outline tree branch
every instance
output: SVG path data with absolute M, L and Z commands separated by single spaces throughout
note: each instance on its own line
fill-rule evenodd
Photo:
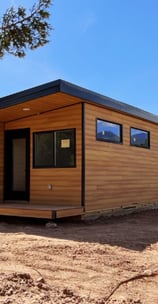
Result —
M 6 11 L 6 12 L 3 16 L 0 28 L 0 57 L 3 57 L 5 53 L 9 53 L 19 57 L 24 57 L 26 53 L 27 48 L 32 50 L 47 43 L 48 43 L 48 39 L 49 33 L 52 28 L 48 21 L 47 21 L 50 15 L 48 9 L 51 4 L 51 0 L 39 0 L 38 4 L 33 6 L 29 15 L 27 15 L 25 7 L 20 7 L 16 10 L 12 7 Z
M 24 23 L 25 23 L 25 21 L 29 22 L 32 17 L 35 16 L 42 7 L 43 5 L 40 1 L 37 7 L 33 6 L 31 12 L 32 10 L 31 14 L 26 17 L 21 19 L 22 20 L 19 20 L 14 23 L 8 24 L 4 26 L 2 26 L 4 25 L 0 26 L 0 30 L 7 31 L 5 30 L 10 30 L 18 25 L 20 25 Z M 11 9 L 8 10 L 7 11 L 6 13 L 8 14 L 10 10 L 14 8 L 12 6 Z
M 158 274 L 158 270 L 153 271 L 147 270 L 142 273 L 138 274 L 137 274 L 129 278 L 123 280 L 118 283 L 112 290 L 108 296 L 107 296 L 99 302 L 97 303 L 100 304 L 106 303 L 108 304 L 109 301 L 111 297 L 121 285 L 126 284 L 129 282 L 136 280 L 141 279 L 145 277 L 157 276 Z

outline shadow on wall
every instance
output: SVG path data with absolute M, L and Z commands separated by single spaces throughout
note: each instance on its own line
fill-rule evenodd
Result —
M 79 242 L 98 243 L 103 245 L 118 246 L 130 249 L 131 250 L 143 251 L 147 247 L 153 244 L 158 242 L 158 210 L 153 210 L 149 211 L 144 211 L 139 213 L 116 217 L 104 218 L 87 222 L 72 222 L 71 219 L 67 220 L 58 221 L 56 227 L 46 227 L 46 221 L 39 219 L 35 219 L 8 217 L 0 217 L 0 233 L 22 233 L 36 236 L 36 235 L 44 237 L 53 238 L 57 238 L 66 240 L 70 240 Z

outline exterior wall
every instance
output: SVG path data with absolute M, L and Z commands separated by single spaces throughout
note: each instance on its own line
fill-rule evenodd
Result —
M 85 145 L 86 149 L 85 154 L 85 161 L 86 165 L 85 170 L 85 193 L 86 211 L 95 211 L 104 210 L 109 208 L 126 207 L 135 204 L 145 204 L 158 202 L 158 126 L 149 122 L 116 112 L 88 104 L 86 104 L 85 115 L 86 124 L 85 137 Z M 98 118 L 122 124 L 123 126 L 123 144 L 119 144 L 97 141 L 96 138 L 96 118 Z M 150 131 L 150 149 L 148 149 L 130 146 L 130 127 L 138 128 Z
M 4 124 L 2 123 L 0 123 L 0 199 L 2 202 L 3 198 L 3 184 L 4 168 Z
M 30 202 L 34 204 L 42 203 L 56 205 L 66 205 L 81 206 L 81 155 L 82 145 L 81 141 L 82 135 L 81 126 L 82 122 L 81 115 L 81 103 L 76 105 L 67 107 L 57 110 L 43 114 L 10 122 L 5 124 L 5 130 L 17 129 L 26 128 L 30 128 L 31 135 L 30 142 Z M 76 168 L 43 168 L 41 169 L 33 168 L 32 164 L 33 158 L 33 132 L 53 130 L 67 129 L 76 128 Z M 48 184 L 52 184 L 52 190 L 48 190 Z

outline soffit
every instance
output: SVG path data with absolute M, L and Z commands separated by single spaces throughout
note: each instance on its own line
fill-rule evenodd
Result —
M 35 99 L 26 102 L 20 103 L 16 105 L 10 106 L 6 108 L 0 109 L 0 122 L 7 122 L 12 121 L 23 118 L 36 115 L 50 111 L 56 110 L 56 109 L 76 104 L 84 101 L 81 99 L 76 97 L 70 96 L 67 94 L 59 92 L 51 95 L 49 95 Z M 25 109 L 30 109 L 28 110 Z

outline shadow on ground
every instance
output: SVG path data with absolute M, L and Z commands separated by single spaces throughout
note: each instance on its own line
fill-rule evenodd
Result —
M 116 217 L 112 217 L 108 218 L 102 216 L 100 219 L 96 220 L 76 222 L 72 222 L 71 219 L 67 220 L 61 220 L 57 222 L 57 227 L 46 227 L 46 221 L 39 219 L 20 218 L 12 217 L 0 217 L 0 233 L 21 233 L 46 237 L 77 241 L 82 242 L 95 243 L 104 244 L 112 246 L 118 246 L 126 248 L 131 250 L 142 251 L 149 246 L 153 244 L 158 242 L 158 210 L 152 210 L 150 211 L 146 211 L 139 213 Z

